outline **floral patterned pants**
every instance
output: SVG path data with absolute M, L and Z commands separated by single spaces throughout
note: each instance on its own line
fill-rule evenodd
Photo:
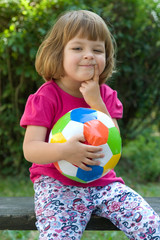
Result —
M 58 181 L 52 178 L 44 176 L 42 176 L 34 183 L 35 195 L 35 211 L 37 219 L 36 226 L 40 233 L 39 238 L 41 240 L 76 240 L 80 239 L 90 218 L 92 213 L 108 219 L 122 231 L 123 231 L 128 238 L 132 240 L 160 240 L 160 218 L 142 197 L 137 193 L 123 184 L 116 182 L 103 187 L 79 187 L 63 185 Z

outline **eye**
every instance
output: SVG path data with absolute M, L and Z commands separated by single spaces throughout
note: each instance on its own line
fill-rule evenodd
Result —
M 80 47 L 75 47 L 73 48 L 72 49 L 72 50 L 77 51 L 81 51 L 83 49 Z
M 93 51 L 98 53 L 102 53 L 105 52 L 100 49 L 94 49 Z

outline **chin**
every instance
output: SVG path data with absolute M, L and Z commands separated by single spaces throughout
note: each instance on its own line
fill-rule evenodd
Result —
M 82 78 L 83 80 L 84 81 L 85 81 L 93 79 L 94 75 L 95 74 L 85 74 L 85 76 L 84 74 Z

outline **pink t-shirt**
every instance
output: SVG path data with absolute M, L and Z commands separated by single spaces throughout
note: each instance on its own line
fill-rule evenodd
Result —
M 26 129 L 27 125 L 43 126 L 47 128 L 46 142 L 48 142 L 49 133 L 54 125 L 58 120 L 61 117 L 69 111 L 75 108 L 83 107 L 86 108 L 90 108 L 83 98 L 79 98 L 72 96 L 65 92 L 52 80 L 45 83 L 39 88 L 35 94 L 30 95 L 25 106 L 25 110 L 20 122 L 20 125 Z M 54 164 L 35 164 L 33 163 L 30 169 L 30 177 L 33 182 L 42 175 L 46 175 L 56 179 L 60 181 L 65 185 L 84 186 L 82 187 L 93 186 L 104 186 L 108 184 L 116 181 L 124 183 L 122 178 L 117 177 L 113 169 L 106 175 L 99 179 L 89 183 L 81 183 L 71 180 L 64 176 L 55 168 Z M 103 83 L 100 87 L 101 96 L 112 118 L 118 119 L 122 117 L 123 109 L 122 105 L 117 96 L 117 92 L 113 90 L 108 86 Z

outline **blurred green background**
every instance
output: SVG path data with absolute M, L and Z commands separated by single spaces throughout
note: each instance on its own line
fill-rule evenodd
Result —
M 0 176 L 0 196 L 33 196 L 32 184 L 29 179 L 29 174 L 28 169 L 31 164 L 24 160 L 22 149 L 24 130 L 18 125 L 28 96 L 35 91 L 43 83 L 43 79 L 36 73 L 34 65 L 35 57 L 37 50 L 45 35 L 59 14 L 67 10 L 78 9 L 85 9 L 93 11 L 100 15 L 106 22 L 117 43 L 116 58 L 116 70 L 112 77 L 108 80 L 107 84 L 118 91 L 118 95 L 124 106 L 124 115 L 123 119 L 119 121 L 123 143 L 122 157 L 116 168 L 117 175 L 121 175 L 127 184 L 144 196 L 158 196 L 160 191 L 160 66 L 160 1 L 156 0 L 100 0 L 96 1 L 88 0 L 18 0 L 0 0 Z M 26 239 L 37 239 L 37 232 L 31 231 L 0 231 L 3 240 Z M 126 239 L 123 233 L 109 232 L 92 233 L 86 232 L 83 239 Z

